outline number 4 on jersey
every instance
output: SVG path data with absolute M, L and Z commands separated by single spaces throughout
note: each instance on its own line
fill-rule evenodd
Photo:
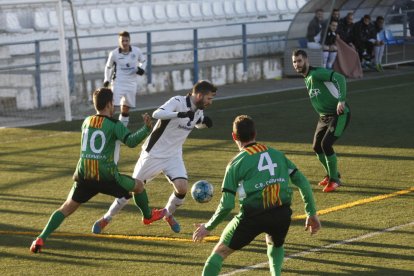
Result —
M 268 170 L 270 175 L 273 176 L 275 175 L 275 168 L 277 167 L 277 163 L 273 163 L 270 156 L 268 152 L 263 152 L 262 154 L 261 152 L 260 159 L 258 165 L 258 170 L 261 171 Z

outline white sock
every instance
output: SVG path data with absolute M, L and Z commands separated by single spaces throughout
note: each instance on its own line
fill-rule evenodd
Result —
M 375 64 L 379 64 L 379 56 L 380 48 L 379 46 L 375 46 L 374 49 L 375 60 Z
M 176 210 L 177 208 L 183 204 L 184 200 L 184 198 L 182 199 L 178 198 L 175 194 L 174 191 L 170 196 L 168 201 L 165 207 L 167 209 L 168 213 L 168 215 L 172 215 Z
M 129 199 L 127 199 L 124 197 L 120 198 L 118 198 L 114 200 L 114 201 L 107 212 L 104 216 L 105 219 L 112 219 L 113 215 L 114 216 L 126 206 L 129 201 Z
M 124 125 L 124 126 L 128 127 L 127 126 L 129 122 L 129 116 L 124 117 L 121 113 L 119 116 L 119 121 L 121 121 Z
M 115 164 L 118 164 L 120 153 L 120 149 L 121 143 L 120 141 L 116 141 L 114 153 L 114 160 Z M 125 117 L 120 114 L 119 116 L 119 120 L 125 125 L 123 126 L 127 126 L 129 122 L 129 116 Z
M 382 64 L 382 60 L 385 48 L 385 45 L 381 45 L 380 47 L 379 45 L 379 56 L 378 60 L 379 64 Z
M 329 57 L 327 66 L 329 67 L 326 67 L 330 69 L 332 68 L 337 56 L 337 52 L 335 51 L 331 52 L 329 52 Z
M 326 68 L 328 59 L 329 53 L 328 51 L 323 51 L 323 67 Z

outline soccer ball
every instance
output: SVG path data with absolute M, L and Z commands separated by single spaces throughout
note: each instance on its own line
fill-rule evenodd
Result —
M 212 199 L 213 195 L 213 187 L 210 183 L 205 180 L 199 180 L 193 184 L 191 191 L 192 198 L 199 203 L 206 203 L 210 201 Z

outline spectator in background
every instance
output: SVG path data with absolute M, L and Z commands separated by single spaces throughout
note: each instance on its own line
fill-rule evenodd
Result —
M 410 36 L 413 37 L 414 37 L 414 1 L 412 0 L 410 1 L 408 1 L 406 6 L 407 10 L 407 15 L 408 25 L 410 32 Z
M 341 39 L 346 43 L 352 47 L 355 48 L 353 44 L 353 40 L 352 31 L 354 25 L 353 20 L 353 12 L 349 12 L 345 17 L 339 20 L 337 32 Z
M 334 20 L 339 21 L 340 19 L 340 13 L 339 9 L 335 9 L 337 8 L 333 9 L 331 16 L 331 21 Z
M 384 32 L 384 17 L 380 16 L 378 16 L 375 22 L 376 40 L 374 48 L 374 53 L 376 70 L 380 72 L 381 71 L 383 71 L 382 64 L 382 60 L 384 52 L 385 45 L 384 44 L 385 33 Z
M 323 67 L 330 69 L 332 69 L 334 63 L 336 59 L 337 54 L 336 37 L 337 36 L 336 32 L 338 24 L 338 21 L 332 17 L 330 23 L 328 27 L 327 32 L 323 46 Z
M 321 47 L 322 32 L 323 22 L 323 9 L 316 9 L 314 18 L 310 21 L 308 26 L 307 29 L 307 33 L 306 37 L 308 42 L 306 47 L 313 49 L 320 49 Z
M 353 38 L 353 42 L 359 55 L 360 60 L 363 68 L 371 65 L 371 61 L 373 54 L 374 45 L 376 41 L 376 34 L 374 25 L 371 23 L 371 19 L 370 15 L 366 14 L 359 22 L 355 23 L 352 32 Z
M 335 9 L 337 8 L 333 9 L 330 17 L 323 22 L 322 27 L 322 35 L 321 39 L 323 39 L 324 32 L 327 30 L 328 30 L 329 25 L 332 20 L 339 21 L 340 19 L 340 13 L 339 9 Z

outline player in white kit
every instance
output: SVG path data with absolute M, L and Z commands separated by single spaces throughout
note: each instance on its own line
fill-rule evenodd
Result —
M 173 216 L 176 208 L 182 205 L 188 189 L 188 178 L 182 155 L 182 147 L 189 134 L 195 127 L 198 128 L 212 127 L 212 122 L 210 118 L 204 115 L 203 110 L 212 103 L 213 99 L 216 94 L 217 88 L 210 81 L 201 80 L 194 85 L 192 91 L 186 96 L 176 96 L 171 98 L 151 114 L 154 118 L 158 120 L 150 135 L 143 144 L 141 153 L 134 170 L 133 177 L 137 184 L 143 185 L 162 172 L 173 186 L 174 190 L 169 199 L 165 207 L 167 214 L 164 218 L 174 232 L 179 233 L 181 228 L 179 224 Z M 113 203 L 108 211 L 102 218 L 95 222 L 93 229 L 93 233 L 100 233 L 109 222 L 128 202 L 128 198 L 118 198 Z
M 145 73 L 146 63 L 146 58 L 143 54 L 140 48 L 130 45 L 130 34 L 126 31 L 124 31 L 119 33 L 118 41 L 119 47 L 110 52 L 108 58 L 105 69 L 104 87 L 109 87 L 112 81 L 112 90 L 114 94 L 114 106 L 120 106 L 120 113 L 119 120 L 127 127 L 129 120 L 129 109 L 136 107 L 136 97 L 138 81 L 138 75 L 141 76 Z M 119 159 L 120 142 L 117 142 L 115 150 L 114 159 L 115 163 L 117 163 Z

